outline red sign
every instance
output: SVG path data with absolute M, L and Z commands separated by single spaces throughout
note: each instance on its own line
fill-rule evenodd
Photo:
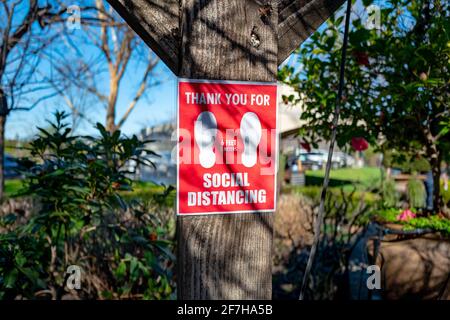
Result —
M 225 213 L 275 211 L 276 175 L 278 146 L 277 123 L 277 85 L 272 83 L 260 83 L 192 80 L 179 80 L 178 89 L 178 131 L 179 139 L 177 153 L 177 175 L 178 180 L 177 195 L 177 211 L 178 215 L 201 214 L 220 214 Z

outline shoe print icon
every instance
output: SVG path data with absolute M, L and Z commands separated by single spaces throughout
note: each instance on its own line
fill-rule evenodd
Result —
M 199 149 L 199 159 L 200 165 L 204 168 L 209 168 L 213 167 L 216 161 L 216 157 L 214 151 L 214 146 L 216 141 L 217 131 L 217 122 L 215 117 L 212 112 L 207 111 L 203 111 L 197 118 L 194 125 L 194 135 L 195 141 Z
M 256 114 L 252 112 L 248 112 L 244 114 L 241 120 L 240 127 L 240 134 L 244 145 L 244 149 L 242 155 L 242 163 L 244 166 L 249 168 L 255 166 L 257 159 L 257 149 L 261 139 L 262 131 L 260 120 Z

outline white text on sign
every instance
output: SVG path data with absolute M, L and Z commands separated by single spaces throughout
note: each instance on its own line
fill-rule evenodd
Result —
M 246 190 L 211 191 L 201 192 L 189 192 L 188 197 L 188 205 L 191 206 L 226 205 L 259 203 L 266 203 L 266 190 L 250 189 Z M 248 173 L 229 173 L 217 174 L 205 173 L 203 176 L 203 186 L 206 188 L 218 188 L 241 187 L 250 187 L 250 184 L 248 180 Z
M 269 106 L 271 102 L 270 101 L 270 95 L 262 94 L 249 94 L 226 93 L 222 95 L 221 93 L 209 93 L 189 92 L 185 92 L 186 103 L 192 105 L 219 105 L 223 104 L 230 105 L 248 105 L 248 101 L 250 106 Z

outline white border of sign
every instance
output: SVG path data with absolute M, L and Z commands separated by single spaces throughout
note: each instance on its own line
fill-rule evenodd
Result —
M 176 184 L 176 215 L 183 217 L 205 215 L 216 215 L 220 214 L 224 215 L 228 214 L 249 213 L 254 213 L 275 212 L 277 204 L 278 173 L 279 165 L 279 141 L 278 102 L 278 82 L 252 82 L 228 80 L 212 80 L 196 79 L 178 78 L 176 88 L 177 109 L 176 148 L 177 157 L 176 162 L 177 177 Z M 257 210 L 237 211 L 215 212 L 184 213 L 179 213 L 179 130 L 179 120 L 180 116 L 179 97 L 179 82 L 200 83 L 209 83 L 230 84 L 253 85 L 264 85 L 271 86 L 275 85 L 277 87 L 276 94 L 276 139 L 275 148 L 276 152 L 275 157 L 274 192 L 274 205 L 273 209 Z

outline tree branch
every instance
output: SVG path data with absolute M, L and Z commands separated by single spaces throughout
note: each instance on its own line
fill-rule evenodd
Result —
M 131 102 L 127 110 L 118 123 L 117 122 L 116 128 L 120 128 L 125 122 L 128 118 L 131 113 L 144 93 L 145 89 L 148 87 L 147 82 L 149 76 L 157 64 L 159 59 L 155 58 L 153 61 L 149 61 L 148 65 L 146 69 L 140 86 L 135 96 Z
M 278 33 L 278 64 L 282 63 L 304 41 L 344 3 L 344 0 L 281 0 L 278 7 L 279 12 Z
M 178 74 L 179 62 L 179 41 L 180 37 L 179 18 L 179 11 L 180 9 L 179 0 L 136 0 L 132 1 L 124 0 L 107 0 L 111 5 L 125 20 L 129 25 L 143 40 L 161 59 L 171 70 L 173 73 Z
M 112 62 L 113 64 L 110 51 L 108 44 L 108 43 L 107 22 L 102 22 L 100 26 L 101 34 L 100 36 L 101 42 L 100 48 L 104 55 L 105 55 L 106 59 L 111 66 Z M 103 12 L 105 11 L 104 5 L 102 0 L 96 0 L 96 5 L 99 10 L 98 13 L 98 18 L 103 21 L 105 17 Z

